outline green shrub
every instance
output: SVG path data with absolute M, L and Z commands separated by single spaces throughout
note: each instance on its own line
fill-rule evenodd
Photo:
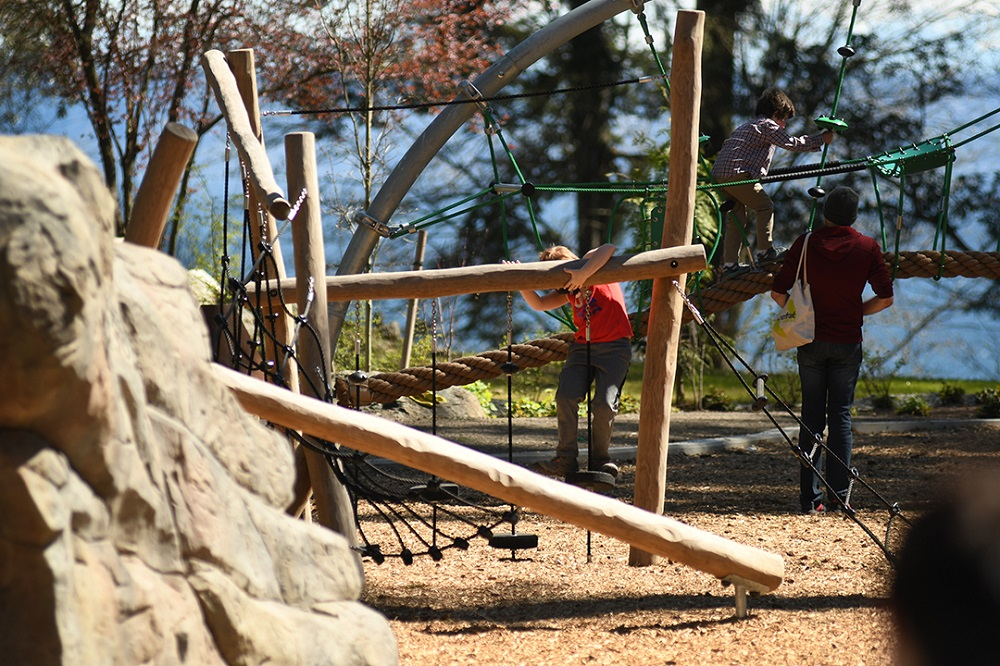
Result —
M 709 411 L 731 411 L 731 402 L 726 392 L 717 388 L 709 391 L 702 397 L 702 409 Z
M 878 350 L 872 350 L 865 348 L 863 352 L 864 357 L 860 377 L 860 381 L 866 392 L 871 398 L 873 407 L 877 409 L 890 410 L 894 408 L 895 402 L 891 394 L 893 381 L 903 363 L 901 358 L 890 366 L 888 355 Z
M 494 417 L 499 413 L 496 406 L 493 402 L 493 393 L 488 384 L 480 380 L 478 380 L 464 387 L 474 394 L 487 416 Z
M 640 409 L 640 400 L 632 395 L 626 394 L 623 393 L 620 397 L 619 404 L 618 413 L 623 414 L 638 413 Z
M 944 383 L 938 393 L 942 405 L 961 405 L 964 401 L 965 389 L 960 386 L 954 384 Z
M 556 407 L 553 400 L 536 400 L 532 398 L 523 397 L 513 400 L 511 407 L 511 412 L 515 418 L 520 417 L 550 417 L 556 415 Z
M 897 413 L 903 415 L 928 416 L 931 411 L 930 405 L 924 398 L 917 396 L 910 396 L 904 400 L 897 410 Z
M 896 400 L 892 395 L 887 394 L 871 395 L 871 402 L 873 407 L 878 410 L 891 410 L 895 408 Z
M 976 402 L 979 406 L 976 413 L 978 418 L 1000 418 L 1000 389 L 994 388 L 986 388 L 976 394 Z

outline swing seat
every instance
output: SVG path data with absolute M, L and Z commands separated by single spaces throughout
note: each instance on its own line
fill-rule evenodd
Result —
M 565 481 L 570 484 L 590 490 L 594 492 L 605 493 L 612 491 L 615 487 L 615 477 L 611 474 L 599 471 L 587 470 L 583 470 L 567 474 Z
M 538 536 L 533 534 L 525 534 L 511 533 L 509 534 L 496 534 L 491 537 L 488 542 L 489 546 L 496 549 L 514 551 L 538 548 Z
M 426 484 L 416 485 L 411 487 L 408 492 L 408 497 L 418 499 L 428 503 L 439 502 L 454 499 L 458 496 L 459 489 L 457 484 L 437 481 L 431 481 Z

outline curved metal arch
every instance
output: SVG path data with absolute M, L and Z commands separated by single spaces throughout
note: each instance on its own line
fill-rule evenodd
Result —
M 359 223 L 337 270 L 337 275 L 353 275 L 363 271 L 381 237 L 378 228 L 389 220 L 410 188 L 432 159 L 457 130 L 476 112 L 476 104 L 450 104 L 432 121 L 406 152 L 379 190 L 368 209 L 362 215 L 370 224 Z M 517 45 L 477 77 L 456 99 L 472 99 L 476 90 L 484 97 L 494 96 L 505 86 L 513 81 L 526 69 L 552 51 L 582 33 L 627 10 L 641 12 L 642 3 L 635 0 L 592 0 L 555 20 Z M 330 317 L 331 348 L 336 348 L 349 304 L 345 302 L 331 306 Z

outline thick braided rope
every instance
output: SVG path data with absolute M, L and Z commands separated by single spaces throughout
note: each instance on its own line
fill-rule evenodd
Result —
M 956 277 L 1000 279 L 1000 252 L 946 252 L 942 268 L 941 252 L 933 251 L 900 252 L 896 278 L 935 278 L 940 274 L 943 279 Z M 740 274 L 720 281 L 691 298 L 704 315 L 725 310 L 758 294 L 770 291 L 775 272 L 782 266 L 780 261 L 765 265 L 761 271 Z M 893 252 L 884 252 L 883 256 L 888 269 L 892 272 L 896 257 Z M 691 318 L 691 313 L 685 309 L 685 322 Z
M 336 390 L 339 403 L 352 405 L 359 400 L 362 405 L 374 402 L 386 403 L 401 397 L 416 395 L 432 390 L 432 367 L 412 367 L 396 372 L 385 372 L 372 375 L 358 392 L 346 379 L 338 376 L 336 380 Z M 501 366 L 508 361 L 508 350 L 504 348 L 499 350 L 493 350 L 437 364 L 436 388 L 441 389 L 495 378 L 504 374 Z M 571 331 L 549 337 L 512 345 L 510 359 L 521 370 L 540 366 L 565 359 L 574 335 Z
M 939 275 L 946 278 L 957 277 L 1000 279 L 1000 252 L 946 252 L 942 270 L 940 251 L 900 252 L 896 278 L 933 278 Z M 432 390 L 432 367 L 414 367 L 399 371 L 374 374 L 360 387 L 351 386 L 346 378 L 338 376 L 336 380 L 336 393 L 340 404 L 347 405 L 391 402 L 401 397 L 416 395 Z M 720 281 L 690 296 L 703 315 L 720 312 L 770 290 L 775 274 L 783 262 L 777 261 L 761 266 L 762 270 L 740 274 Z M 437 367 L 436 385 L 438 389 L 469 384 L 478 380 L 493 379 L 503 374 L 501 367 L 509 359 L 505 348 L 439 363 Z M 533 368 L 565 359 L 574 335 L 571 331 L 513 345 L 511 359 L 521 369 Z M 648 311 L 630 315 L 637 337 L 645 336 Z M 884 258 L 888 268 L 892 270 L 897 255 L 886 251 Z M 693 315 L 686 307 L 683 312 L 684 321 L 689 321 Z

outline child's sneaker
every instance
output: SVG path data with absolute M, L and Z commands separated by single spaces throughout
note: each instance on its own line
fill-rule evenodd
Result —
M 775 261 L 783 257 L 787 250 L 785 247 L 775 246 L 767 250 L 756 254 L 756 262 L 759 264 Z
M 547 476 L 559 478 L 565 478 L 568 474 L 579 471 L 578 464 L 576 460 L 565 457 L 557 457 L 547 461 L 542 461 L 529 465 L 529 469 Z
M 746 264 L 738 263 L 733 264 L 725 264 L 722 268 L 722 272 L 721 274 L 723 278 L 731 277 L 749 270 L 750 266 Z

